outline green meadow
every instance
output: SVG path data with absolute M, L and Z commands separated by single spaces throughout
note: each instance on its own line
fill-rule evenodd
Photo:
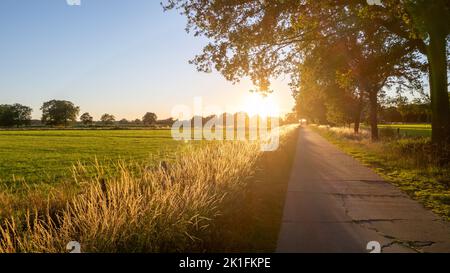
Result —
M 404 137 L 430 137 L 431 135 L 432 130 L 431 128 L 431 124 L 390 124 L 388 125 L 379 125 L 378 127 L 382 130 L 394 130 L 396 134 L 397 130 L 399 130 L 400 135 Z
M 71 167 L 75 164 L 81 163 L 87 165 L 93 165 L 97 161 L 103 165 L 122 160 L 149 160 L 169 155 L 177 150 L 183 144 L 172 139 L 170 130 L 41 130 L 21 131 L 0 131 L 0 184 L 11 184 L 15 181 L 25 181 L 29 183 L 50 183 L 57 182 L 70 176 Z

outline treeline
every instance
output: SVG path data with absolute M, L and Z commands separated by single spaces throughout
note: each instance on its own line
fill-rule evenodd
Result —
M 141 119 L 137 119 L 130 121 L 123 119 L 117 121 L 114 115 L 106 113 L 102 115 L 98 121 L 95 121 L 93 117 L 87 111 L 79 116 L 80 112 L 80 107 L 69 101 L 63 100 L 52 100 L 50 101 L 44 102 L 41 108 L 42 114 L 41 120 L 32 120 L 31 114 L 33 110 L 30 107 L 15 103 L 11 105 L 6 104 L 0 105 L 0 127 L 13 127 L 36 126 L 66 127 L 80 125 L 88 127 L 93 126 L 131 125 L 144 126 L 171 126 L 175 121 L 171 118 L 163 120 L 159 120 L 156 114 L 148 111 Z
M 106 113 L 101 116 L 99 120 L 94 120 L 90 113 L 85 112 L 80 115 L 80 107 L 69 101 L 63 100 L 52 100 L 43 103 L 41 108 L 42 114 L 41 120 L 32 120 L 31 116 L 32 108 L 21 104 L 5 105 L 0 105 L 0 127 L 44 126 L 59 127 L 80 126 L 89 127 L 102 126 L 100 127 L 111 126 L 148 126 L 169 127 L 173 125 L 176 120 L 173 118 L 159 120 L 156 114 L 152 112 L 145 113 L 141 119 L 130 120 L 124 119 L 117 120 L 114 115 Z M 199 117 L 203 125 L 212 119 L 218 117 L 224 119 L 224 124 L 226 124 L 226 120 L 229 115 L 233 115 L 232 119 L 236 122 L 238 115 L 245 115 L 246 119 L 246 127 L 251 118 L 245 113 L 236 113 L 234 114 L 224 113 L 219 116 L 211 115 L 204 117 Z M 296 114 L 291 113 L 280 119 L 280 125 L 286 124 L 297 123 L 298 121 Z M 194 121 L 196 117 L 194 117 L 189 121 L 194 128 L 195 125 Z M 262 118 L 258 117 L 259 121 Z
M 408 123 L 432 123 L 432 117 L 431 104 L 428 100 L 415 99 L 411 101 L 403 100 L 397 101 L 381 105 L 379 113 L 379 118 L 380 122 L 387 123 L 393 123 L 397 122 Z
M 300 116 L 309 120 L 314 123 L 335 126 L 342 126 L 353 125 L 357 134 L 359 127 L 356 121 L 363 122 L 369 125 L 370 121 L 370 108 L 365 104 L 358 110 L 359 105 L 346 102 L 340 105 L 336 105 L 336 102 L 330 102 L 327 98 L 317 97 L 313 100 L 309 100 L 308 103 L 302 101 L 301 106 L 298 111 Z M 432 117 L 431 105 L 428 99 L 415 99 L 411 101 L 405 100 L 392 100 L 381 103 L 378 107 L 377 116 L 378 123 L 431 123 Z

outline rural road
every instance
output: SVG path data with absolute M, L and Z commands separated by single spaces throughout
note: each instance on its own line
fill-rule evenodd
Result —
M 281 228 L 276 252 L 287 253 L 310 253 L 371 252 L 365 248 L 370 241 L 380 242 L 382 253 L 397 252 L 450 252 L 450 224 L 445 222 L 395 187 L 388 183 L 375 173 L 338 149 L 316 133 L 307 128 L 301 128 L 293 168 L 288 187 Z

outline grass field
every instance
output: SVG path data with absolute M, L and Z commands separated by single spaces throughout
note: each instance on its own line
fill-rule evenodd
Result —
M 1 132 L 1 146 L 7 148 L 4 154 L 9 160 L 3 160 L 17 172 L 32 167 L 34 171 L 23 175 L 46 184 L 47 180 L 39 171 L 49 169 L 48 174 L 56 183 L 49 185 L 46 191 L 32 187 L 20 192 L 5 190 L 0 191 L 0 252 L 65 252 L 66 243 L 73 240 L 80 242 L 84 252 L 209 252 L 237 251 L 274 252 L 281 219 L 285 194 L 296 143 L 296 126 L 289 126 L 282 129 L 279 149 L 274 152 L 263 153 L 258 142 L 228 141 L 196 142 L 202 145 L 174 142 L 170 136 L 170 131 L 15 131 Z M 76 166 L 72 174 L 68 171 L 75 161 L 91 160 L 95 156 L 106 159 L 92 170 L 92 176 L 85 175 L 86 168 L 81 165 Z M 112 175 L 104 175 L 103 166 L 110 166 Z M 142 160 L 153 154 L 154 162 Z M 12 171 L 2 167 L 6 175 L 12 175 Z M 164 164 L 160 162 L 162 157 L 170 159 Z M 113 159 L 129 157 L 128 161 Z M 21 160 L 21 168 L 14 167 Z M 13 147 L 20 151 L 15 153 Z
M 185 143 L 173 141 L 170 130 L 55 130 L 35 131 L 0 131 L 0 184 L 10 184 L 14 181 L 25 181 L 29 183 L 53 183 L 70 176 L 70 168 L 78 162 L 92 164 L 97 158 L 100 163 L 113 162 L 119 159 L 147 160 L 169 155 L 178 150 Z
M 378 125 L 382 133 L 384 129 L 385 130 L 393 130 L 392 134 L 397 134 L 397 130 L 399 130 L 400 135 L 404 137 L 427 137 L 431 136 L 431 125 L 429 124 L 391 124 L 387 125 Z

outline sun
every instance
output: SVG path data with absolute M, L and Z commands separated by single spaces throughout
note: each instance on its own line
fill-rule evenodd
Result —
M 254 116 L 258 115 L 261 117 L 279 117 L 280 113 L 278 102 L 273 94 L 268 94 L 266 97 L 258 93 L 250 93 L 245 96 L 244 101 L 244 111 L 250 116 Z

